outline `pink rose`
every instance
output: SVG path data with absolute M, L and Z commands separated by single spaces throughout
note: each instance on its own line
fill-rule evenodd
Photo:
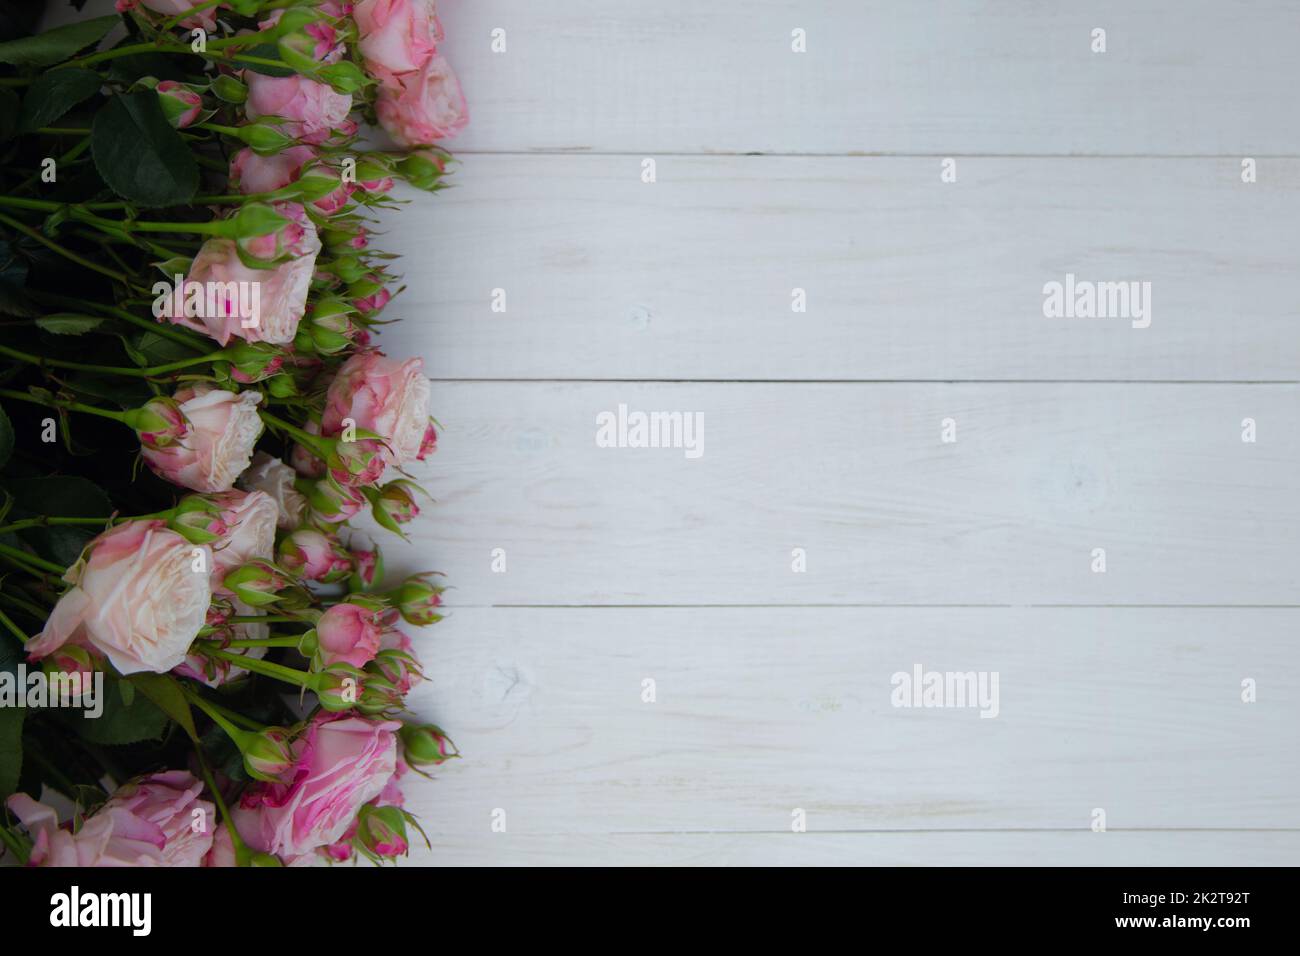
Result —
M 396 769 L 397 753 L 395 733 L 401 723 L 352 717 L 318 715 L 305 734 L 294 744 L 297 761 L 290 784 L 261 783 L 247 789 L 233 813 L 240 834 L 253 849 L 293 859 L 338 841 L 353 823 L 361 807 L 382 793 Z
M 199 5 L 202 0 L 116 0 L 115 9 L 119 12 L 127 12 L 141 6 L 149 10 L 169 17 L 184 13 Z M 211 31 L 216 29 L 216 9 L 204 9 L 178 22 L 187 29 L 200 28 Z
M 284 224 L 272 232 L 257 236 L 244 237 L 236 241 L 247 256 L 255 260 L 254 265 L 273 263 L 286 257 L 300 258 L 309 252 L 308 233 L 315 234 L 315 226 L 308 218 L 304 207 L 298 203 L 285 201 L 272 203 L 272 209 L 287 220 Z M 319 242 L 315 251 L 319 252 Z
M 368 71 L 377 76 L 415 71 L 424 66 L 436 53 L 436 43 L 442 40 L 442 30 L 431 0 L 361 0 L 355 7 L 354 18 L 358 28 L 359 41 L 358 45 Z
M 248 492 L 232 490 L 211 496 L 211 500 L 222 509 L 220 517 L 223 530 L 218 540 L 210 544 L 213 553 L 212 584 L 214 592 L 219 590 L 220 581 L 228 571 L 253 560 L 272 560 L 275 543 L 275 533 L 279 515 L 279 510 L 274 500 L 268 495 L 259 491 Z
M 414 655 L 412 641 L 406 634 L 394 628 L 388 628 L 382 634 L 376 659 L 380 673 L 394 685 L 400 694 L 404 696 L 423 679 L 423 673 Z
M 469 122 L 467 105 L 457 77 L 444 57 L 436 54 L 418 71 L 397 75 L 381 85 L 376 106 L 377 116 L 382 126 L 398 144 L 410 147 L 432 144 L 437 140 L 453 137 Z
M 230 181 L 244 194 L 262 193 L 275 191 L 295 181 L 303 166 L 315 159 L 318 153 L 310 145 L 296 145 L 274 155 L 263 156 L 246 147 L 238 151 L 230 162 Z
M 352 104 L 351 95 L 336 93 L 329 85 L 298 75 L 279 77 L 245 71 L 244 79 L 249 91 L 245 107 L 248 118 L 253 121 L 262 116 L 278 117 L 285 120 L 279 127 L 288 135 L 313 144 L 322 142 L 336 131 L 346 127 Z
M 334 583 L 347 577 L 352 571 L 351 556 L 334 535 L 328 535 L 313 528 L 299 528 L 284 538 L 279 545 L 280 565 L 306 579 L 324 583 Z
M 245 490 L 262 492 L 273 500 L 277 507 L 277 526 L 287 530 L 298 527 L 306 516 L 307 500 L 293 485 L 297 476 L 294 470 L 269 454 L 259 451 L 254 455 L 250 467 L 238 480 L 238 485 Z
M 373 660 L 380 646 L 382 631 L 379 612 L 350 603 L 342 603 L 329 608 L 322 616 L 316 627 L 321 659 L 324 667 L 343 662 L 360 668 Z
M 85 820 L 77 833 L 59 826 L 56 811 L 20 792 L 8 798 L 7 804 L 33 837 L 34 844 L 28 865 L 66 867 L 115 867 L 138 866 L 198 867 L 212 847 L 217 820 L 214 805 L 198 798 L 204 786 L 185 770 L 160 772 L 128 782 L 117 790 L 102 807 Z
M 182 444 L 160 449 L 142 448 L 141 453 L 149 467 L 163 479 L 194 490 L 207 493 L 228 491 L 250 462 L 255 444 L 264 427 L 256 408 L 262 396 L 258 391 L 246 391 L 237 394 L 202 384 L 180 390 L 173 395 L 191 426 Z
M 156 88 L 163 111 L 174 128 L 185 129 L 197 121 L 202 112 L 203 103 L 200 95 L 185 85 L 173 80 L 166 80 L 159 83 Z
M 196 551 L 202 553 L 204 572 L 212 564 L 210 551 L 167 529 L 161 520 L 126 521 L 90 540 L 81 559 L 66 571 L 63 579 L 73 586 L 61 596 L 40 634 L 25 646 L 33 661 L 48 656 L 66 644 L 88 645 L 106 656 L 123 676 L 143 671 L 164 673 L 180 663 L 204 622 L 211 597 L 208 574 L 195 570 Z
M 317 255 L 322 248 L 314 226 L 304 218 L 294 251 L 296 256 L 269 269 L 252 268 L 243 263 L 235 240 L 219 237 L 209 238 L 201 247 L 182 286 L 181 302 L 176 302 L 174 294 L 160 296 L 164 301 L 160 311 L 175 324 L 183 325 L 209 336 L 225 347 L 233 336 L 249 341 L 285 345 L 293 341 L 304 313 Z
M 388 455 L 398 466 L 418 458 L 429 423 L 430 383 L 424 375 L 422 359 L 415 358 L 404 361 L 389 358 L 376 351 L 356 353 L 342 365 L 329 387 L 321 427 L 322 434 L 332 438 L 342 433 L 345 418 L 352 420 L 357 428 L 384 436 L 388 443 Z

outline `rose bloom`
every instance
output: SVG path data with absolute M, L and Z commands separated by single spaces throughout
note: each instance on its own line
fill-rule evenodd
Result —
M 202 112 L 203 104 L 201 96 L 183 84 L 172 80 L 166 80 L 159 83 L 156 88 L 165 112 L 174 128 L 185 129 L 197 121 Z
M 126 12 L 139 7 L 170 17 L 189 11 L 199 4 L 202 0 L 116 0 L 115 9 L 119 12 Z M 180 25 L 188 29 L 199 28 L 211 31 L 216 29 L 216 9 L 209 8 L 198 12 L 180 21 Z
M 356 353 L 343 364 L 329 386 L 321 428 L 322 434 L 333 438 L 342 432 L 344 419 L 352 418 L 358 429 L 371 431 L 386 438 L 389 446 L 384 452 L 397 466 L 418 459 L 429 423 L 430 383 L 424 375 L 422 358 L 414 358 L 403 361 L 389 358 L 376 351 Z
M 228 571 L 254 560 L 273 560 L 275 533 L 279 515 L 279 510 L 274 500 L 264 492 L 232 490 L 211 496 L 211 500 L 222 509 L 220 517 L 225 531 L 218 540 L 209 544 L 213 554 L 212 589 L 217 592 L 221 580 Z
M 353 16 L 358 28 L 359 48 L 368 71 L 374 76 L 403 73 L 421 69 L 436 53 L 436 43 L 442 40 L 442 30 L 431 0 L 361 0 L 356 5 Z
M 249 90 L 245 108 L 248 118 L 253 121 L 262 116 L 279 117 L 286 121 L 279 126 L 285 134 L 310 143 L 319 143 L 346 126 L 352 106 L 352 96 L 335 92 L 330 86 L 299 75 L 276 77 L 244 70 L 243 78 Z
M 271 192 L 281 188 L 295 181 L 303 167 L 317 157 L 317 151 L 308 145 L 297 145 L 273 155 L 262 156 L 247 147 L 238 151 L 230 162 L 230 181 L 244 194 Z
M 313 224 L 304 217 L 294 250 L 296 256 L 269 269 L 250 268 L 241 261 L 235 240 L 221 237 L 210 237 L 201 247 L 182 286 L 179 303 L 174 294 L 162 297 L 174 300 L 162 312 L 175 324 L 183 325 L 208 336 L 224 347 L 234 336 L 248 341 L 285 345 L 293 342 L 305 310 L 307 297 L 321 243 Z M 194 310 L 185 307 L 192 296 L 203 304 Z
M 241 476 L 237 483 L 243 490 L 260 492 L 270 497 L 277 507 L 277 524 L 281 529 L 290 530 L 299 526 L 305 518 L 307 507 L 307 500 L 294 486 L 296 472 L 280 460 L 260 450 L 253 457 L 250 467 Z
M 138 778 L 120 787 L 101 808 L 87 818 L 76 833 L 59 826 L 56 810 L 20 793 L 12 795 L 6 803 L 27 829 L 35 841 L 28 865 L 64 867 L 116 867 L 139 866 L 198 867 L 211 849 L 218 821 L 213 804 L 198 798 L 204 786 L 187 771 L 175 770 Z M 193 823 L 196 808 L 202 811 L 207 825 L 196 833 Z
M 158 520 L 127 521 L 93 538 L 80 559 L 65 572 L 64 580 L 73 586 L 59 598 L 41 633 L 25 646 L 32 660 L 46 657 L 67 643 L 89 645 L 106 656 L 122 676 L 144 671 L 161 673 L 179 665 L 204 622 L 211 597 L 208 575 L 194 571 L 195 550 L 203 552 L 205 570 L 211 563 L 211 553 L 206 547 L 196 546 Z
M 201 384 L 180 389 L 174 395 L 191 426 L 182 444 L 160 449 L 142 448 L 141 453 L 149 467 L 163 479 L 194 490 L 207 493 L 228 491 L 250 462 L 255 444 L 262 431 L 262 422 L 256 407 L 262 396 L 257 390 L 234 393 Z
M 319 715 L 294 745 L 297 762 L 290 783 L 258 783 L 246 790 L 232 814 L 240 834 L 253 849 L 293 859 L 338 841 L 351 825 L 362 806 L 382 793 L 397 768 L 396 730 L 401 726 L 399 722 L 370 720 L 357 717 Z
M 375 110 L 382 126 L 398 144 L 409 147 L 433 144 L 437 140 L 453 137 L 468 123 L 468 108 L 457 77 L 444 57 L 435 54 L 420 70 L 394 76 L 391 81 L 381 83 Z
M 353 604 L 343 603 L 329 608 L 322 616 L 317 624 L 316 629 L 320 652 L 324 667 L 343 662 L 361 668 L 373 659 L 380 646 L 382 634 L 379 612 Z

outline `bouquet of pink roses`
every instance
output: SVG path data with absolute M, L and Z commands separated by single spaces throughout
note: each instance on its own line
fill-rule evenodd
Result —
M 444 35 L 430 0 L 117 0 L 117 12 L 30 35 L 23 9 L 0 3 L 0 494 L 0 853 L 31 865 L 271 865 L 313 858 L 389 860 L 405 853 L 415 820 L 404 810 L 400 780 L 456 756 L 439 728 L 405 719 L 405 696 L 422 675 L 410 638 L 397 627 L 439 621 L 442 587 L 431 573 L 385 585 L 380 547 L 351 523 L 362 514 L 396 535 L 418 514 L 423 493 L 407 470 L 434 452 L 437 435 L 421 360 L 388 358 L 374 340 L 394 279 L 367 231 L 399 180 L 433 193 L 442 187 L 449 155 L 434 145 L 465 125 L 465 99 L 439 47 Z M 366 149 L 357 139 L 361 121 L 381 127 L 400 150 Z

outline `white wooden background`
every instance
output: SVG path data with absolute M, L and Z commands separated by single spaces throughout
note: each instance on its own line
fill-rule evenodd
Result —
M 431 674 L 414 705 L 451 731 L 466 757 L 410 793 L 435 845 L 415 859 L 434 864 L 640 863 L 1295 863 L 1300 857 L 1300 645 L 1300 478 L 1300 108 L 1300 9 L 1293 2 L 886 2 L 444 0 L 442 13 L 473 112 L 452 191 L 414 203 L 386 224 L 408 281 L 386 348 L 427 357 L 443 434 L 438 455 L 419 474 L 439 502 L 395 565 L 443 569 L 452 583 L 449 618 L 421 635 Z M 889 676 L 919 662 L 929 669 L 999 671 L 1002 714 L 891 708 Z M 1042 317 L 1042 284 L 1065 276 L 1152 282 L 1152 324 Z M 618 407 L 703 412 L 705 454 L 595 447 L 595 415 Z M 942 418 L 957 420 L 958 442 L 940 443 Z M 807 289 L 808 312 L 791 313 L 792 288 Z M 1107 29 L 1107 53 L 1090 51 L 1092 28 Z M 791 549 L 806 549 L 808 572 L 791 573 Z M 1089 570 L 1094 547 L 1107 549 L 1107 573 Z M 807 811 L 808 833 L 790 832 L 793 808 Z M 807 53 L 790 52 L 792 29 L 807 30 Z M 1242 158 L 1257 160 L 1258 182 L 1242 183 Z M 957 183 L 940 182 L 943 158 L 956 159 Z M 643 158 L 657 160 L 657 183 L 640 181 Z M 1242 679 L 1257 681 L 1258 702 L 1241 702 Z M 1257 421 L 1258 441 L 1242 442 L 1242 419 Z M 1091 832 L 1096 807 L 1106 810 L 1108 833 Z M 507 290 L 507 313 L 489 308 L 496 288 Z M 640 700 L 645 677 L 656 680 L 657 702 Z M 506 31 L 507 52 L 491 52 L 493 29 Z M 507 572 L 491 571 L 494 548 L 505 549 Z

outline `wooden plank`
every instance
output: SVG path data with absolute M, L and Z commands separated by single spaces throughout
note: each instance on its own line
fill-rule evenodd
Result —
M 979 833 L 906 832 L 902 833 L 764 834 L 704 833 L 681 834 L 537 835 L 500 834 L 435 836 L 432 849 L 413 846 L 410 861 L 416 865 L 447 866 L 927 866 L 1292 866 L 1300 855 L 1300 834 L 1289 832 L 1116 832 L 1099 834 L 1089 832 Z
M 657 183 L 643 184 L 636 156 L 472 156 L 456 169 L 453 189 L 387 218 L 384 247 L 400 253 L 408 289 L 389 310 L 406 320 L 384 334 L 386 347 L 428 356 L 430 375 L 448 378 L 1149 380 L 1296 380 L 1300 361 L 1296 281 L 1300 264 L 1293 224 L 1300 218 L 1300 160 L 1261 160 L 1258 183 L 1245 185 L 1236 159 L 958 159 L 957 183 L 942 183 L 938 158 L 665 157 L 657 165 Z M 1150 282 L 1150 327 L 1134 328 L 1134 318 L 1046 318 L 1044 284 L 1066 281 L 1067 273 L 1087 282 Z M 806 312 L 793 312 L 794 289 L 805 290 Z M 492 311 L 496 289 L 504 290 L 506 312 Z
M 443 836 L 480 846 L 538 835 L 719 831 L 790 834 L 794 809 L 805 810 L 808 833 L 850 830 L 1054 829 L 1078 831 L 1100 844 L 1114 835 L 1091 833 L 1094 809 L 1104 809 L 1107 830 L 1300 828 L 1300 768 L 1292 741 L 1300 709 L 1300 660 L 1295 651 L 1296 609 L 761 609 L 462 609 L 416 638 L 431 675 L 410 699 L 413 711 L 444 726 L 465 754 L 416 788 L 409 802 L 440 846 Z M 998 715 L 987 720 L 974 708 L 893 707 L 894 673 L 924 670 L 998 672 Z M 1216 838 L 1189 832 L 1168 852 L 1191 854 Z M 1243 703 L 1241 681 L 1256 680 L 1257 702 Z M 505 834 L 490 829 L 497 809 L 505 811 Z M 642 700 L 647 678 L 654 681 L 654 703 Z
M 412 524 L 413 544 L 389 546 L 391 561 L 445 570 L 461 605 L 544 604 L 1300 604 L 1300 502 L 1293 492 L 1300 455 L 1300 386 L 1289 385 L 845 384 L 435 383 L 432 409 L 444 425 L 438 453 L 412 472 L 437 499 L 430 520 Z M 689 459 L 685 448 L 596 447 L 597 418 L 624 405 L 631 411 L 702 415 L 702 457 Z M 1241 422 L 1257 422 L 1257 442 L 1244 443 Z M 943 420 L 952 418 L 957 441 L 943 443 Z M 506 573 L 492 571 L 494 549 L 504 551 Z M 807 571 L 795 572 L 795 548 L 804 549 Z M 1093 571 L 1097 547 L 1105 550 L 1105 573 Z
M 1286 0 L 1258 0 L 1238 10 L 1211 0 L 1100 0 L 1082 5 L 955 0 L 922 4 L 849 0 L 794 5 L 778 0 L 671 0 L 650 4 L 629 0 L 568 0 L 561 4 L 514 0 L 440 3 L 449 38 L 447 47 L 470 100 L 472 123 L 457 145 L 473 150 L 583 150 L 629 152 L 792 152 L 1096 154 L 1300 154 L 1300 132 L 1293 39 L 1300 31 L 1300 9 Z M 1107 52 L 1092 53 L 1092 30 L 1107 30 Z M 807 53 L 791 52 L 793 29 L 806 30 Z M 505 30 L 506 52 L 492 52 L 493 30 Z

